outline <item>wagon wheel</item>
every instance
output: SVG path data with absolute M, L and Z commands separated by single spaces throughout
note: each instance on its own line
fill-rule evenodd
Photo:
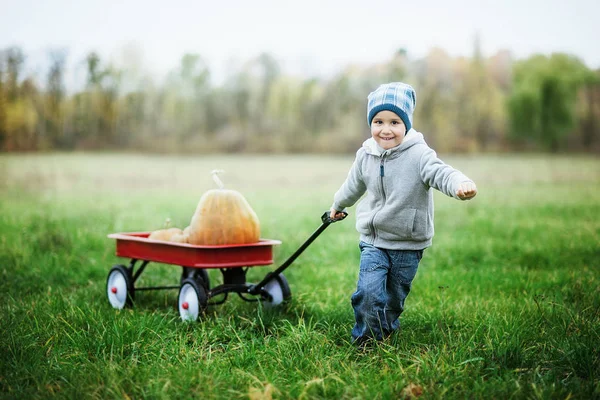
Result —
M 200 285 L 205 287 L 206 291 L 210 290 L 210 280 L 206 269 L 195 268 L 187 267 L 183 267 L 180 283 L 182 285 L 185 279 L 190 278 L 194 279 Z
M 181 318 L 184 321 L 196 321 L 200 315 L 204 313 L 208 303 L 207 295 L 207 291 L 203 285 L 198 283 L 197 279 L 191 278 L 186 278 L 182 283 L 179 293 L 178 300 L 178 307 Z
M 288 301 L 291 297 L 291 291 L 287 280 L 284 275 L 280 273 L 279 275 L 267 283 L 262 289 L 271 297 L 263 296 L 262 300 L 267 308 L 274 307 L 284 302 Z
M 133 302 L 135 292 L 133 282 L 131 271 L 123 265 L 115 265 L 109 272 L 107 280 L 107 296 L 109 301 L 113 308 L 122 309 L 126 306 L 131 306 Z

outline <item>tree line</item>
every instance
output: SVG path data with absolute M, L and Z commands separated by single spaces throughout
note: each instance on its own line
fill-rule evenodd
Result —
M 65 86 L 67 53 L 62 50 L 49 52 L 49 66 L 43 77 L 25 74 L 26 56 L 19 47 L 0 50 L 0 150 L 4 152 L 22 151 L 121 150 L 180 153 L 243 152 L 328 152 L 353 153 L 369 135 L 366 119 L 366 95 L 381 83 L 402 80 L 413 85 L 418 95 L 413 124 L 439 152 L 552 151 L 600 151 L 600 70 L 591 70 L 577 58 L 567 54 L 537 55 L 515 61 L 507 50 L 485 58 L 476 43 L 471 57 L 452 57 L 441 49 L 433 49 L 423 58 L 413 59 L 401 48 L 385 62 L 366 66 L 349 65 L 330 78 L 300 77 L 286 74 L 272 55 L 264 53 L 239 65 L 219 84 L 214 84 L 208 65 L 199 54 L 185 54 L 175 69 L 161 82 L 128 68 L 118 68 L 91 52 L 84 58 L 85 82 L 76 90 L 68 91 Z

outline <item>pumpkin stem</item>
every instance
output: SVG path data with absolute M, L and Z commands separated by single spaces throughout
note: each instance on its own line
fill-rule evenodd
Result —
M 220 178 L 219 179 L 218 174 L 224 173 L 224 170 L 213 170 L 211 171 L 212 177 L 213 179 L 219 188 L 219 189 L 223 189 L 224 187 L 224 185 Z

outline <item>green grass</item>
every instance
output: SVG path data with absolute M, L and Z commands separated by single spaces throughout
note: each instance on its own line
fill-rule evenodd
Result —
M 488 398 L 579 399 L 600 398 L 600 161 L 589 157 L 508 156 L 450 157 L 446 160 L 476 180 L 480 193 L 472 202 L 459 202 L 436 193 L 436 234 L 433 247 L 426 251 L 402 317 L 402 332 L 368 350 L 358 350 L 349 342 L 353 316 L 349 299 L 355 287 L 359 256 L 352 208 L 349 220 L 330 226 L 285 273 L 294 296 L 290 304 L 274 312 L 232 296 L 223 306 L 213 307 L 199 323 L 182 324 L 176 308 L 177 291 L 138 292 L 133 309 L 112 310 L 105 296 L 105 280 L 111 265 L 128 262 L 114 256 L 114 242 L 106 237 L 107 233 L 158 229 L 168 217 L 176 227 L 186 226 L 202 193 L 213 186 L 208 171 L 218 167 L 226 170 L 225 183 L 244 194 L 261 219 L 262 236 L 284 241 L 275 251 L 275 266 L 249 268 L 247 280 L 256 281 L 282 262 L 321 224 L 319 219 L 350 167 L 352 157 L 282 156 L 245 156 L 177 157 L 107 154 L 0 155 L 0 286 L 0 397 L 9 398 L 342 398 L 388 399 L 408 396 L 410 385 L 425 398 Z M 139 284 L 173 284 L 179 282 L 180 267 L 150 263 Z M 211 271 L 212 282 L 219 283 L 219 271 Z

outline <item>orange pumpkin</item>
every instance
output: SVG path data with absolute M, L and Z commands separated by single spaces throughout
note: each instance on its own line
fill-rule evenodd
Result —
M 202 245 L 245 244 L 258 242 L 260 238 L 260 226 L 258 217 L 245 198 L 237 191 L 224 188 L 222 183 L 216 174 L 221 171 L 212 171 L 213 177 L 219 188 L 207 191 L 201 198 L 190 223 L 188 240 L 189 244 Z

